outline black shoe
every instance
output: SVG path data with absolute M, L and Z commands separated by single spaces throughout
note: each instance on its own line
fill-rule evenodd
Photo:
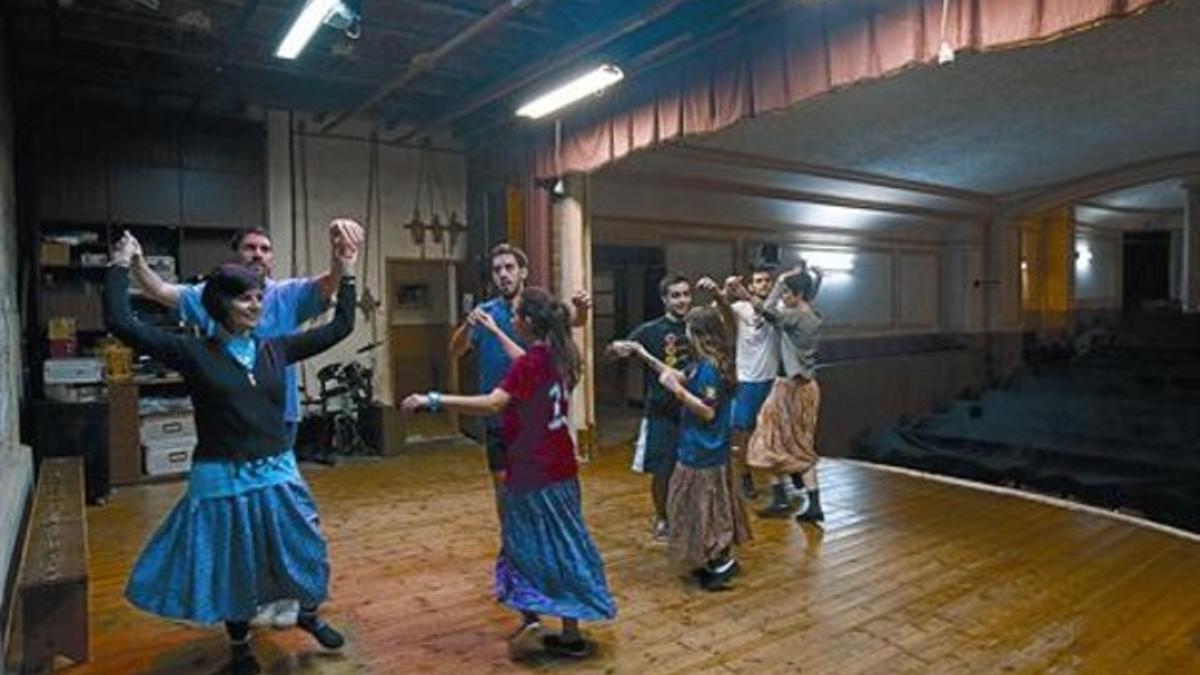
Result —
M 796 515 L 795 518 L 796 522 L 801 523 L 810 523 L 819 524 L 824 522 L 824 515 L 822 510 L 818 508 L 811 508 L 811 507 Z
M 596 644 L 582 637 L 574 641 L 564 641 L 561 635 L 553 634 L 543 635 L 542 644 L 547 653 L 556 656 L 574 659 L 585 659 L 595 653 Z
M 323 648 L 331 650 L 337 650 L 344 646 L 345 640 L 341 633 L 314 615 L 307 615 L 302 612 L 297 621 L 297 626 L 314 637 Z
M 232 675 L 258 675 L 261 671 L 261 667 L 259 663 L 248 645 L 239 645 L 234 647 L 228 669 L 228 672 Z
M 710 570 L 705 570 L 705 575 L 700 578 L 700 584 L 703 589 L 711 592 L 731 590 L 729 583 L 733 577 L 737 575 L 741 571 L 740 564 L 735 560 L 727 569 L 721 572 L 717 572 Z

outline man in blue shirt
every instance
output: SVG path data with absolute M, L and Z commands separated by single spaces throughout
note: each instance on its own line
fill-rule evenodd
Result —
M 261 317 L 256 333 L 260 338 L 270 338 L 293 333 L 306 322 L 322 313 L 340 284 L 341 275 L 337 264 L 331 263 L 329 271 L 313 277 L 276 280 L 272 279 L 273 267 L 273 250 L 269 233 L 259 228 L 247 228 L 237 232 L 230 242 L 238 262 L 262 274 L 266 280 Z M 146 295 L 161 304 L 178 310 L 181 320 L 211 335 L 217 326 L 202 307 L 201 300 L 204 284 L 174 284 L 163 281 L 148 265 L 135 239 L 135 253 L 132 274 Z M 285 418 L 289 435 L 289 445 L 294 447 L 295 435 L 301 416 L 297 365 L 287 369 Z M 359 248 L 363 240 L 363 229 L 354 220 L 334 219 L 329 226 L 331 257 L 341 244 Z
M 479 376 L 478 393 L 484 394 L 492 391 L 508 371 L 515 357 L 520 355 L 523 347 L 513 325 L 513 304 L 524 290 L 529 271 L 527 254 L 519 248 L 503 242 L 491 250 L 488 257 L 492 284 L 497 295 L 476 307 L 453 333 L 450 344 L 451 353 L 454 358 L 460 358 L 474 349 L 479 355 Z M 499 427 L 500 417 L 487 417 L 485 421 L 485 443 L 488 470 L 492 473 L 494 485 L 498 488 L 503 480 L 505 449 Z M 572 326 L 583 326 L 592 301 L 586 292 L 580 290 L 571 298 L 574 312 Z
M 314 277 L 272 280 L 274 252 L 269 234 L 261 228 L 248 228 L 238 231 L 230 242 L 238 262 L 263 275 L 265 284 L 261 313 L 255 335 L 265 339 L 294 333 L 306 322 L 324 312 L 341 282 L 341 267 L 336 260 L 336 252 L 342 247 L 359 248 L 364 238 L 363 228 L 351 219 L 334 219 L 329 226 L 331 261 L 329 271 Z M 217 325 L 204 309 L 201 300 L 204 284 L 175 284 L 166 282 L 150 269 L 136 239 L 126 232 L 135 251 L 131 271 L 145 295 L 159 303 L 177 310 L 182 321 L 212 335 Z M 285 371 L 286 404 L 285 415 L 289 450 L 293 450 L 301 414 L 298 384 L 298 365 L 292 364 Z M 298 608 L 296 601 L 283 601 L 265 609 L 255 623 L 270 622 L 277 627 L 285 627 L 295 624 Z

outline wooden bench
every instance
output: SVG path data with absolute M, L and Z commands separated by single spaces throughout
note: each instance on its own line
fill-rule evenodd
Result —
M 55 655 L 65 656 L 78 663 L 89 658 L 87 532 L 84 510 L 85 500 L 83 457 L 43 458 L 23 549 L 17 587 L 18 617 L 16 637 L 20 644 L 20 668 L 23 673 L 44 672 L 52 667 Z

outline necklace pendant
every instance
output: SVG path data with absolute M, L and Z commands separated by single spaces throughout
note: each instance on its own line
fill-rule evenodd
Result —
M 257 386 L 257 383 L 253 373 L 247 373 L 247 376 L 251 386 Z

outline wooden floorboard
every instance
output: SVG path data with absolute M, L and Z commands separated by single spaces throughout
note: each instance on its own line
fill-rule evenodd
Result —
M 258 631 L 254 644 L 267 673 L 492 673 L 557 671 L 611 673 L 1002 673 L 1200 673 L 1200 544 L 1093 514 L 835 461 L 821 464 L 822 496 L 828 518 L 825 530 L 754 518 L 756 540 L 740 553 L 745 571 L 730 592 L 707 594 L 688 584 L 649 536 L 648 480 L 628 471 L 628 448 L 607 449 L 583 471 L 585 513 L 604 558 L 621 613 L 615 622 L 586 627 L 601 646 L 597 657 L 582 663 L 542 660 L 515 664 L 508 659 L 505 637 L 515 627 L 515 616 L 491 600 L 491 572 L 498 541 L 493 498 L 479 449 L 460 444 L 395 457 L 304 469 L 320 504 L 334 571 L 328 618 L 346 631 L 350 644 L 343 654 L 324 654 L 298 631 Z M 222 632 L 163 621 L 132 609 L 121 597 L 129 569 L 145 540 L 182 492 L 182 483 L 125 488 L 103 508 L 89 510 L 93 660 L 65 673 L 220 673 L 226 654 Z

